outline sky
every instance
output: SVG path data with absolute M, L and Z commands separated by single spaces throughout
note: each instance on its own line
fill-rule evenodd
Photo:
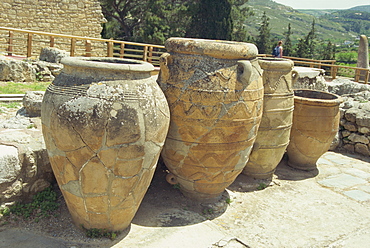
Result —
M 358 6 L 363 5 L 370 5 L 370 0 L 272 0 L 274 1 L 281 4 L 292 7 L 292 8 L 297 9 L 347 9 Z

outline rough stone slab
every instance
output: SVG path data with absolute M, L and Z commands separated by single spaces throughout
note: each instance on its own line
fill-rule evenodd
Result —
M 204 222 L 192 225 L 167 228 L 157 228 L 135 225 L 131 225 L 130 233 L 116 245 L 112 246 L 112 248 L 130 247 L 155 248 L 170 248 L 177 247 L 175 248 L 204 247 L 204 248 L 211 247 L 218 247 L 216 246 L 212 246 L 222 241 L 229 236 L 224 232 L 219 229 L 216 225 L 209 221 Z M 243 247 L 247 248 L 247 246 L 238 246 Z
M 361 178 L 346 174 L 343 173 L 338 175 L 332 176 L 318 182 L 320 184 L 327 187 L 342 188 L 344 188 L 353 187 L 353 186 L 367 183 L 367 181 Z
M 294 69 L 298 73 L 299 77 L 304 78 L 302 77 L 314 78 L 325 73 L 325 70 L 316 68 L 312 68 L 304 67 L 295 66 Z
M 357 142 L 365 144 L 368 144 L 369 142 L 369 140 L 365 137 L 367 136 L 357 134 L 355 133 L 351 133 L 353 134 L 349 135 L 348 139 L 352 141 L 357 143 Z
M 326 155 L 325 153 L 325 159 L 329 160 L 330 161 L 335 164 L 339 165 L 343 165 L 348 164 L 349 160 L 348 162 L 349 158 L 344 156 L 343 156 L 340 154 L 331 153 L 327 153 Z M 322 158 L 321 156 L 320 160 Z
M 344 191 L 343 193 L 349 197 L 350 197 L 355 200 L 360 201 L 365 201 L 370 200 L 370 194 L 364 192 L 360 190 L 352 190 L 348 191 Z
M 21 168 L 20 162 L 18 156 L 18 152 L 17 148 L 13 146 L 1 145 L 0 146 L 0 152 L 1 150 L 0 157 L 0 184 L 13 181 L 17 176 L 20 172 Z
M 362 185 L 358 187 L 360 190 L 370 193 L 370 185 Z
M 347 235 L 343 238 L 335 242 L 328 246 L 330 248 L 362 248 L 369 247 L 370 241 L 370 228 L 368 227 L 359 230 L 353 233 L 351 233 Z
M 359 177 L 365 179 L 370 179 L 370 173 L 365 172 L 365 171 L 354 168 L 347 168 L 349 169 L 345 169 L 345 172 L 354 176 Z
M 278 187 L 269 187 L 264 190 L 255 192 L 245 192 L 245 195 L 238 194 L 234 204 L 243 204 L 245 211 L 239 211 L 231 204 L 225 213 L 212 221 L 218 223 L 228 230 L 230 234 L 247 241 L 250 247 L 285 247 L 289 248 L 298 247 L 326 247 L 334 241 L 344 237 L 348 234 L 354 232 L 360 228 L 369 224 L 370 212 L 368 207 L 343 195 L 320 186 L 319 184 L 312 182 L 316 179 L 310 178 L 303 180 L 295 180 L 295 176 L 296 171 L 291 170 L 291 180 L 281 181 Z M 281 163 L 278 167 L 276 174 L 280 176 L 282 172 Z M 239 175 L 239 180 L 242 179 Z
M 75 244 L 66 242 L 61 240 L 51 238 L 36 234 L 32 232 L 27 231 L 20 229 L 5 229 L 0 231 L 0 247 L 28 247 L 51 248 L 59 248 L 82 247 L 80 246 L 75 246 Z

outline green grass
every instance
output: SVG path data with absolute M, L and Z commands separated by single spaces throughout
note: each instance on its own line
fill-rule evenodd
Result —
M 0 107 L 11 108 L 15 108 L 17 109 L 21 107 L 22 105 L 22 103 L 18 102 L 0 102 Z
M 50 82 L 43 82 L 25 83 L 5 82 L 0 84 L 0 94 L 23 94 L 28 91 L 45 91 Z
M 338 76 L 353 78 L 355 77 L 355 71 L 354 69 L 342 68 L 338 68 Z M 342 63 L 335 63 L 343 66 L 356 67 L 356 64 Z
M 57 201 L 57 195 L 55 191 L 50 186 L 43 191 L 36 194 L 33 198 L 32 202 L 25 204 L 21 203 L 17 203 L 8 209 L 3 209 L 2 212 L 3 215 L 9 215 L 10 213 L 23 218 L 27 219 L 33 216 L 36 223 L 40 218 L 49 217 L 51 213 L 59 208 L 59 204 Z
M 93 229 L 87 229 L 82 226 L 82 227 L 84 230 L 87 237 L 92 238 L 108 238 L 112 240 L 116 239 L 117 235 L 121 234 L 117 230 L 116 232 L 112 231 L 109 231 L 105 229 L 91 228 Z

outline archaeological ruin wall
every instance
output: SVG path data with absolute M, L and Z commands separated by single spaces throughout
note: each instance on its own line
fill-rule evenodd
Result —
M 97 38 L 101 38 L 102 24 L 106 21 L 102 13 L 101 7 L 98 0 L 2 0 L 0 3 L 0 26 L 37 31 L 62 34 Z M 70 42 L 68 39 L 56 38 L 55 43 L 57 47 L 68 51 L 67 46 Z M 44 46 L 48 46 L 50 42 L 48 37 L 37 36 L 32 39 L 45 39 Z M 22 34 L 26 37 L 14 37 L 19 39 L 17 43 L 13 50 L 20 49 L 21 44 L 18 43 L 20 39 L 27 39 L 26 34 Z M 1 39 L 6 39 L 7 35 L 7 31 L 0 31 Z M 1 47 L 1 51 L 6 51 L 7 47 Z M 16 33 L 14 35 L 21 35 Z

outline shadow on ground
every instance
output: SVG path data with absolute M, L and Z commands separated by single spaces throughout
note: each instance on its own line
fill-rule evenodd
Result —
M 225 190 L 220 200 L 214 203 L 200 203 L 185 197 L 175 185 L 171 185 L 166 181 L 167 169 L 163 163 L 158 163 L 158 165 L 152 181 L 146 194 L 132 223 L 140 226 L 161 227 L 186 226 L 195 224 L 216 218 L 224 213 L 228 207 L 227 200 L 229 196 Z

